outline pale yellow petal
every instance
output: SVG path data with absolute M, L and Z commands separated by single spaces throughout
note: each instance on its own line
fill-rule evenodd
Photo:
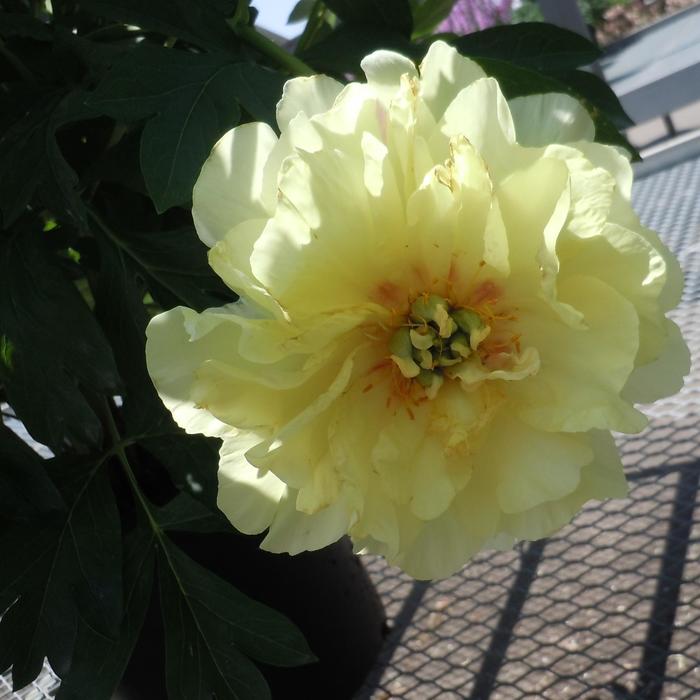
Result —
M 541 147 L 551 143 L 568 143 L 578 141 L 593 141 L 595 134 L 595 127 L 589 114 L 580 102 L 569 95 L 561 93 L 542 94 L 522 96 L 510 100 L 509 105 L 515 127 L 517 140 L 521 145 L 531 147 Z
M 220 449 L 219 471 L 218 475 L 219 485 L 217 500 L 218 507 L 238 531 L 247 534 L 259 534 L 270 526 L 282 498 L 286 491 L 286 485 L 270 472 L 262 472 L 248 463 L 245 457 L 245 451 L 261 440 L 261 436 L 255 433 L 240 432 L 224 440 Z
M 247 123 L 228 131 L 216 144 L 203 166 L 194 188 L 192 213 L 198 235 L 206 245 L 211 246 L 221 239 L 236 225 L 249 219 L 257 219 L 269 216 L 274 211 L 275 191 L 264 181 L 264 166 L 277 141 L 277 136 L 266 123 Z
M 287 81 L 284 86 L 282 98 L 277 105 L 277 121 L 279 128 L 283 131 L 287 129 L 291 120 L 301 112 L 309 117 L 329 110 L 343 87 L 341 83 L 330 77 L 323 75 L 317 75 L 308 77 L 298 77 Z
M 439 121 L 448 106 L 461 90 L 477 80 L 486 76 L 483 70 L 473 61 L 460 55 L 457 50 L 442 41 L 435 41 L 430 46 L 420 66 L 421 82 L 421 93 L 422 97 L 430 109 L 436 121 Z
M 264 550 L 276 553 L 298 554 L 304 551 L 315 551 L 335 542 L 347 533 L 357 517 L 356 497 L 350 490 L 343 490 L 335 502 L 326 508 L 311 515 L 299 512 L 296 508 L 297 492 L 293 489 L 287 489 L 281 500 L 267 534 L 260 546 Z
M 413 62 L 400 54 L 385 50 L 378 50 L 361 60 L 361 67 L 367 79 L 368 84 L 373 88 L 378 96 L 388 104 L 399 88 L 401 80 L 404 75 L 413 78 L 418 77 L 418 72 Z
M 580 471 L 580 480 L 576 489 L 565 497 L 543 503 L 526 511 L 503 515 L 499 527 L 504 533 L 518 540 L 537 540 L 548 536 L 572 520 L 583 504 L 593 499 L 602 500 L 609 498 L 624 498 L 627 494 L 627 487 L 622 464 L 615 444 L 610 434 L 602 431 L 592 431 L 581 436 L 588 444 L 592 452 L 592 458 Z
M 632 371 L 638 348 L 638 316 L 633 306 L 610 286 L 593 277 L 571 276 L 558 286 L 561 299 L 583 314 L 585 328 L 572 327 L 533 302 L 521 305 L 520 312 L 523 345 L 537 348 L 541 363 L 539 372 L 530 378 L 509 385 L 509 393 L 519 400 L 519 416 L 533 426 L 548 431 L 584 431 L 594 428 L 636 433 L 646 426 L 646 418 L 619 396 Z
M 439 129 L 445 137 L 465 136 L 477 148 L 487 163 L 492 176 L 497 180 L 512 170 L 518 151 L 512 147 L 515 143 L 515 131 L 508 104 L 504 97 L 496 80 L 489 78 L 482 78 L 472 83 L 458 93 L 445 111 L 439 123 Z
M 591 461 L 593 454 L 586 441 L 577 434 L 549 432 L 535 429 L 508 415 L 502 415 L 490 426 L 489 435 L 477 459 L 476 469 L 487 468 L 495 470 L 498 475 L 497 497 L 501 510 L 506 513 L 516 513 L 528 510 L 542 503 L 559 499 L 573 492 L 578 486 L 581 468 Z
M 622 395 L 624 399 L 632 403 L 650 403 L 664 397 L 677 393 L 683 386 L 685 377 L 690 371 L 690 353 L 677 325 L 670 320 L 666 319 L 660 354 L 655 360 L 635 368 L 623 390 Z
M 172 414 L 175 421 L 189 433 L 200 433 L 211 436 L 220 436 L 226 433 L 229 428 L 204 407 L 198 406 L 192 398 L 191 393 L 195 370 L 209 357 L 209 349 L 206 344 L 190 342 L 185 326 L 186 315 L 193 313 L 188 309 L 177 307 L 153 318 L 147 327 L 146 358 L 148 371 L 162 401 Z

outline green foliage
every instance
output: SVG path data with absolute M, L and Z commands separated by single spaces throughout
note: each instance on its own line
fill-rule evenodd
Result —
M 586 23 L 594 27 L 598 27 L 603 21 L 605 13 L 612 7 L 628 4 L 631 0 L 578 0 L 578 4 L 584 19 Z M 544 19 L 536 0 L 523 0 L 521 4 L 513 13 L 513 19 L 517 22 L 542 22 Z
M 182 433 L 162 405 L 149 378 L 144 358 L 145 328 L 152 314 L 182 304 L 199 310 L 234 301 L 236 296 L 212 273 L 189 212 L 192 185 L 215 140 L 239 122 L 263 120 L 275 127 L 275 104 L 289 75 L 325 70 L 342 80 L 359 70 L 360 59 L 377 48 L 394 48 L 420 61 L 430 43 L 430 33 L 451 8 L 448 0 L 303 0 L 294 15 L 309 18 L 293 57 L 258 33 L 247 0 L 56 0 L 52 3 L 0 0 L 0 401 L 54 457 L 45 460 L 6 427 L 0 424 L 0 614 L 0 672 L 12 668 L 16 689 L 34 680 L 46 656 L 63 681 L 57 700 L 109 700 L 124 673 L 150 606 L 157 601 L 166 632 L 166 677 L 170 698 L 267 698 L 264 666 L 309 664 L 314 658 L 298 629 L 282 615 L 250 599 L 194 561 L 170 539 L 180 533 L 232 533 L 231 527 L 216 508 L 218 441 Z M 541 25 L 500 28 L 463 38 L 445 37 L 499 79 L 507 96 L 557 90 L 582 98 L 594 116 L 599 140 L 625 145 L 617 129 L 628 123 L 615 97 L 599 79 L 579 69 L 598 55 L 592 46 L 575 35 Z
M 439 23 L 448 16 L 456 0 L 411 0 L 411 4 L 413 19 L 413 37 L 418 38 L 426 36 L 434 31 Z

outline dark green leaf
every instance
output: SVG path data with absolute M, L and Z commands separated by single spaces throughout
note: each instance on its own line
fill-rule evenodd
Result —
M 217 51 L 224 50 L 237 53 L 237 47 L 235 37 L 225 23 L 225 18 L 234 12 L 235 0 L 204 0 L 196 2 L 189 0 L 104 0 L 82 0 L 81 5 L 86 9 L 98 15 L 117 21 L 158 32 L 167 37 L 173 36 L 202 48 Z
M 49 90 L 41 90 L 36 93 L 34 102 L 26 112 L 20 115 L 0 139 L 0 211 L 5 229 L 21 215 L 37 189 L 42 202 L 66 222 L 80 229 L 85 229 L 86 217 L 82 201 L 77 190 L 78 179 L 75 173 L 63 157 L 55 137 L 57 129 L 70 122 L 91 118 L 95 115 L 83 105 L 83 95 L 81 91 L 74 91 L 67 94 Z
M 139 273 L 144 275 L 149 286 L 164 308 L 183 304 L 198 310 L 233 300 L 232 294 L 212 271 L 207 262 L 206 250 L 192 227 L 182 229 L 146 233 L 109 231 L 110 238 L 126 255 Z
M 69 579 L 75 580 L 74 589 L 80 614 L 92 627 L 111 635 L 118 629 L 122 614 L 123 593 L 121 572 L 122 564 L 122 543 L 120 518 L 105 468 L 97 468 L 96 472 L 72 506 L 62 536 L 67 540 L 78 568 Z
M 50 525 L 38 522 L 30 528 L 26 523 L 10 523 L 4 524 L 0 521 L 1 526 L 0 544 L 3 554 L 4 564 L 0 569 L 0 612 L 4 611 L 20 594 L 27 580 L 31 578 L 38 562 L 41 562 L 44 556 L 49 554 L 52 548 L 54 539 Z M 0 674 L 11 664 L 10 660 L 4 668 L 0 661 Z
M 361 74 L 360 63 L 365 56 L 378 49 L 388 49 L 396 51 L 415 59 L 420 49 L 394 30 L 372 25 L 359 25 L 352 23 L 342 23 L 328 35 L 303 52 L 302 58 L 320 71 L 342 76 L 347 73 Z
M 199 435 L 187 435 L 181 432 L 162 437 L 145 439 L 140 442 L 141 446 L 164 466 L 178 489 L 203 502 L 211 512 L 215 510 L 218 485 L 218 451 L 219 441 Z
M 124 541 L 124 616 L 117 639 L 113 640 L 98 633 L 81 621 L 70 671 L 63 679 L 57 695 L 57 700 L 110 700 L 125 670 L 142 626 L 151 596 L 155 561 L 154 536 L 151 529 L 139 528 Z
M 100 272 L 95 293 L 95 314 L 112 346 L 124 388 L 122 396 L 125 413 L 129 414 L 139 426 L 139 433 L 146 428 L 154 416 L 162 412 L 163 408 L 147 372 L 145 360 L 145 333 L 148 317 L 143 301 L 145 290 L 143 282 L 137 278 L 136 263 L 128 257 L 124 251 L 104 236 L 99 236 Z
M 32 514 L 61 509 L 64 505 L 61 497 L 47 473 L 45 467 L 45 461 L 40 457 L 22 440 L 4 425 L 0 424 L 0 511 L 4 516 L 23 515 L 27 516 Z
M 287 23 L 291 24 L 309 19 L 308 18 L 313 7 L 317 0 L 298 0 L 288 17 Z
M 456 0 L 419 0 L 413 4 L 413 38 L 422 37 L 432 33 L 440 22 L 442 22 L 449 14 Z
M 166 683 L 169 700 L 211 700 L 214 696 L 218 700 L 266 700 L 270 698 L 269 689 L 264 678 L 255 666 L 244 656 L 220 633 L 212 639 L 210 629 L 202 630 L 199 619 L 194 616 L 179 588 L 173 573 L 167 570 L 165 560 L 160 558 L 160 581 L 161 608 L 165 627 Z
M 193 615 L 206 624 L 202 626 L 210 630 L 215 638 L 225 635 L 226 639 L 246 654 L 262 662 L 278 666 L 296 666 L 316 661 L 298 628 L 283 615 L 243 594 L 232 586 L 195 562 L 167 540 L 165 540 L 168 561 L 181 592 L 186 598 Z
M 625 129 L 635 124 L 624 110 L 618 97 L 606 82 L 595 74 L 583 71 L 571 70 L 559 73 L 553 73 L 553 76 L 574 90 L 608 118 L 617 129 Z
M 245 63 L 231 65 L 230 70 L 231 83 L 230 88 L 240 104 L 255 121 L 262 121 L 266 122 L 276 129 L 276 105 L 282 94 L 282 89 L 286 78 L 282 74 L 263 67 Z
M 509 61 L 525 67 L 543 71 L 562 70 L 587 65 L 600 58 L 601 52 L 594 44 L 578 34 L 549 24 L 533 22 L 514 25 L 504 25 L 465 35 L 457 39 L 454 43 L 457 49 L 466 56 L 498 59 L 504 61 Z
M 0 35 L 5 37 L 16 36 L 43 41 L 50 41 L 52 34 L 50 26 L 31 16 L 17 13 L 4 12 L 0 11 Z
M 155 510 L 156 519 L 161 528 L 165 530 L 181 531 L 203 533 L 220 532 L 229 533 L 233 531 L 231 526 L 219 511 L 213 511 L 185 492 L 181 492 L 165 506 Z
M 119 380 L 111 349 L 93 316 L 76 289 L 63 275 L 55 259 L 45 246 L 45 235 L 29 227 L 27 231 L 6 240 L 0 244 L 0 331 L 13 345 L 11 366 L 0 367 L 9 401 L 29 432 L 35 439 L 57 451 L 64 449 L 66 441 L 83 444 L 98 444 L 101 436 L 100 423 L 81 390 L 81 386 L 108 394 L 117 393 Z
M 98 111 L 119 120 L 132 120 L 151 116 L 142 134 L 140 161 L 147 188 L 159 212 L 190 201 L 193 186 L 203 163 L 217 139 L 237 123 L 240 115 L 236 94 L 242 68 L 211 57 L 144 46 L 127 54 L 107 75 L 90 98 L 88 103 Z M 244 85 L 244 92 L 250 92 L 249 85 Z
M 22 562 L 22 573 L 18 582 L 8 584 L 18 589 L 19 598 L 0 621 L 0 665 L 12 664 L 14 687 L 19 688 L 31 682 L 41 670 L 44 657 L 48 658 L 55 671 L 61 676 L 69 669 L 80 615 L 94 628 L 109 636 L 118 629 L 122 613 L 121 556 L 121 534 L 119 517 L 106 473 L 97 463 L 84 477 L 83 487 L 65 516 L 53 528 L 43 530 L 29 557 Z M 30 537 L 37 532 L 29 526 L 26 534 Z
M 35 679 L 42 669 L 44 658 L 48 657 L 53 668 L 60 673 L 69 666 L 76 632 L 77 616 L 74 606 L 61 604 L 66 600 L 68 593 L 67 581 L 60 575 L 50 576 L 53 559 L 52 552 L 41 549 L 43 555 L 36 551 L 31 571 L 31 586 L 26 582 L 20 598 L 4 615 L 0 623 L 0 669 L 7 669 L 11 664 L 13 676 L 13 688 L 17 690 L 27 685 Z M 52 585 L 41 585 L 40 579 L 48 575 Z
M 342 21 L 358 25 L 364 25 L 393 30 L 407 38 L 411 36 L 413 29 L 413 22 L 409 0 L 326 0 L 326 4 Z
M 244 654 L 274 665 L 294 666 L 315 660 L 298 629 L 282 615 L 254 601 L 194 562 L 166 540 L 159 559 L 161 606 L 165 628 L 166 648 L 166 683 L 171 700 L 203 700 L 215 695 L 218 700 L 260 700 L 271 697 L 263 676 Z

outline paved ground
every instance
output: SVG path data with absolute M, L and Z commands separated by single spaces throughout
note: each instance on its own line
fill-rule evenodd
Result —
M 428 699 L 512 700 L 526 698 L 605 700 L 680 700 L 700 697 L 700 513 L 694 509 L 700 475 L 700 325 L 700 159 L 696 158 L 647 176 L 635 185 L 635 202 L 644 222 L 658 230 L 680 259 L 688 278 L 682 304 L 673 316 L 682 327 L 693 352 L 694 369 L 682 393 L 651 408 L 651 427 L 641 435 L 619 439 L 631 486 L 630 499 L 589 506 L 559 535 L 512 552 L 480 555 L 458 575 L 434 584 L 416 583 L 375 557 L 365 561 L 384 601 L 393 628 L 380 661 L 357 700 Z

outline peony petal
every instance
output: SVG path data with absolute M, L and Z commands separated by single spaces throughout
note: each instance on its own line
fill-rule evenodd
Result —
M 225 134 L 215 145 L 210 155 L 204 164 L 194 188 L 192 214 L 199 237 L 207 246 L 212 246 L 238 224 L 244 221 L 269 216 L 274 210 L 275 192 L 264 186 L 264 166 L 277 141 L 277 136 L 266 123 L 250 123 L 236 127 Z
M 286 491 L 286 485 L 271 472 L 264 473 L 249 464 L 245 458 L 245 452 L 262 438 L 256 433 L 239 432 L 223 441 L 220 451 L 219 472 L 219 488 L 217 502 L 219 508 L 234 526 L 238 530 L 245 534 L 258 534 L 270 526 L 280 502 Z
M 375 90 L 377 95 L 388 104 L 392 96 L 398 91 L 402 78 L 405 74 L 410 78 L 418 78 L 418 72 L 413 62 L 400 54 L 385 50 L 378 50 L 361 60 L 361 67 L 367 79 L 368 84 Z
M 581 468 L 591 461 L 593 454 L 586 441 L 576 434 L 554 433 L 537 430 L 507 415 L 501 417 L 492 424 L 489 437 L 483 451 L 479 454 L 477 468 L 489 468 L 498 472 L 497 498 L 501 510 L 506 513 L 516 513 L 525 511 L 543 503 L 559 499 L 573 492 L 577 488 Z
M 627 486 L 622 465 L 614 441 L 609 433 L 601 431 L 592 431 L 582 436 L 592 451 L 592 458 L 580 471 L 580 480 L 576 489 L 565 497 L 540 504 L 526 511 L 503 515 L 499 526 L 506 535 L 518 540 L 537 540 L 548 536 L 572 520 L 583 504 L 592 499 L 623 498 L 627 495 Z
M 448 106 L 462 89 L 479 79 L 487 76 L 477 63 L 460 55 L 457 50 L 442 41 L 435 41 L 430 46 L 420 66 L 421 80 L 421 95 L 431 111 L 436 121 L 440 120 Z
M 302 113 L 309 118 L 319 113 L 325 112 L 331 109 L 336 98 L 343 88 L 341 83 L 330 77 L 322 75 L 294 78 L 285 83 L 281 100 L 277 103 L 277 122 L 281 131 L 285 131 L 293 118 Z
M 208 348 L 202 344 L 189 343 L 189 336 L 185 328 L 185 319 L 192 311 L 182 307 L 177 307 L 153 318 L 147 327 L 146 358 L 148 371 L 161 399 L 179 425 L 189 433 L 200 433 L 210 436 L 223 436 L 230 428 L 216 418 L 209 410 L 195 404 L 191 397 L 191 389 L 196 369 L 209 357 Z
M 659 357 L 648 363 L 635 368 L 623 390 L 622 395 L 624 399 L 632 403 L 649 403 L 674 394 L 682 389 L 684 382 L 684 378 L 690 371 L 691 358 L 689 350 L 684 341 L 678 326 L 666 318 L 665 323 L 665 337 Z
M 287 489 L 281 500 L 268 532 L 260 547 L 269 552 L 296 554 L 306 551 L 315 551 L 336 542 L 348 531 L 356 518 L 356 507 L 352 493 L 344 490 L 333 504 L 311 516 L 300 512 L 296 508 L 297 492 L 293 489 Z
M 587 111 L 580 102 L 569 95 L 557 93 L 521 96 L 508 101 L 516 131 L 516 137 L 519 144 L 529 147 L 542 147 L 552 143 L 568 143 L 578 141 L 593 141 L 595 134 L 595 126 Z
M 572 327 L 554 315 L 550 316 L 534 302 L 526 305 L 524 301 L 519 311 L 523 344 L 537 348 L 542 362 L 538 374 L 520 382 L 509 384 L 510 392 L 519 401 L 519 417 L 534 427 L 549 431 L 585 431 L 595 428 L 639 433 L 646 425 L 646 418 L 619 396 L 632 371 L 638 348 L 638 317 L 632 304 L 604 282 L 592 277 L 572 276 L 560 283 L 559 290 L 562 300 L 583 314 L 586 328 Z
M 515 143 L 515 131 L 508 104 L 504 97 L 496 80 L 492 78 L 482 78 L 472 83 L 458 93 L 446 109 L 438 125 L 442 134 L 448 138 L 463 136 L 467 138 L 481 154 L 488 165 L 492 177 L 497 181 L 513 170 L 513 163 L 519 152 L 512 147 Z

